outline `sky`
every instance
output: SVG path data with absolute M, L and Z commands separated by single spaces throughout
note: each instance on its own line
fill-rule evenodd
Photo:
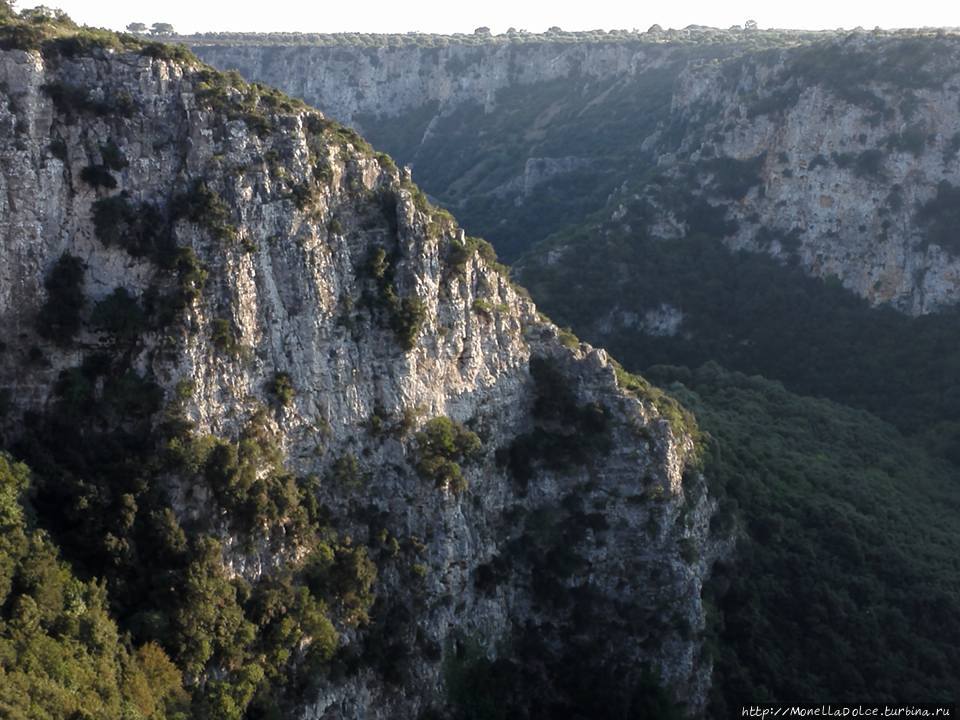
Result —
M 414 31 L 441 33 L 470 32 L 483 25 L 498 33 L 512 27 L 538 33 L 554 25 L 566 30 L 619 29 L 646 29 L 655 23 L 665 28 L 681 28 L 693 23 L 725 28 L 754 19 L 761 28 L 850 29 L 859 26 L 869 29 L 960 25 L 960 6 L 943 0 L 914 0 L 907 2 L 848 0 L 809 0 L 787 3 L 774 0 L 675 0 L 659 3 L 590 0 L 575 2 L 524 2 L 520 0 L 429 0 L 421 2 L 414 0 L 262 0 L 258 2 L 214 0 L 46 0 L 45 4 L 65 10 L 76 22 L 122 30 L 129 22 L 169 22 L 181 33 L 202 31 L 401 32 Z M 17 0 L 18 9 L 39 4 L 28 0 Z

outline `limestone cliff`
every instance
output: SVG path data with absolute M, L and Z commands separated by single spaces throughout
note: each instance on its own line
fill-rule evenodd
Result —
M 198 52 L 212 64 L 277 84 L 363 129 L 404 162 L 411 162 L 424 188 L 514 259 L 536 241 L 601 209 L 635 228 L 641 222 L 666 238 L 698 232 L 723 239 L 730 247 L 764 251 L 786 260 L 793 257 L 813 276 L 838 278 L 844 286 L 875 303 L 888 303 L 910 314 L 926 313 L 958 302 L 960 263 L 952 232 L 934 216 L 951 203 L 959 183 L 957 37 L 941 32 L 803 34 L 719 32 L 713 38 L 684 43 L 647 33 L 627 42 L 540 43 L 434 47 L 286 47 L 263 44 L 197 44 Z M 719 212 L 708 225 L 691 216 L 703 215 L 679 194 L 702 198 Z M 503 197 L 513 201 L 507 210 L 494 203 Z
M 4 389 L 3 436 L 12 447 L 37 418 L 107 395 L 120 418 L 155 388 L 195 434 L 240 440 L 254 416 L 276 438 L 285 468 L 298 478 L 314 477 L 311 493 L 346 546 L 367 546 L 378 568 L 369 622 L 338 615 L 337 670 L 318 671 L 297 715 L 307 718 L 415 718 L 431 709 L 443 712 L 468 648 L 513 663 L 539 683 L 545 697 L 562 697 L 571 687 L 550 670 L 551 659 L 582 655 L 626 689 L 641 681 L 645 664 L 695 714 L 704 707 L 711 662 L 703 652 L 701 586 L 716 546 L 708 531 L 713 504 L 694 463 L 692 428 L 677 408 L 616 368 L 605 352 L 560 336 L 478 242 L 464 236 L 450 216 L 431 207 L 411 181 L 352 132 L 266 88 L 250 86 L 151 48 L 93 46 L 9 49 L 0 53 L 0 388 Z M 222 542 L 221 562 L 229 577 L 256 585 L 306 552 L 292 536 L 242 540 L 208 465 L 207 475 L 150 475 L 184 528 L 206 521 Z M 235 670 L 215 655 L 191 677 L 199 683 Z M 537 665 L 524 664 L 516 645 L 533 636 L 542 644 Z M 432 432 L 453 432 L 464 447 L 434 449 Z M 617 49 L 604 64 L 631 62 Z M 116 375 L 133 385 L 120 399 Z M 331 72 L 327 88 L 347 85 Z M 154 411 L 147 421 L 160 424 L 165 411 Z

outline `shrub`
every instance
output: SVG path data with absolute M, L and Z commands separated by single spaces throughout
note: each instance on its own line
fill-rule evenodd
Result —
M 808 166 L 808 170 L 810 171 L 814 170 L 819 167 L 829 167 L 829 161 L 827 157 L 822 154 L 818 154 L 810 162 Z
M 131 369 L 120 375 L 111 375 L 106 378 L 103 391 L 103 400 L 105 405 L 122 417 L 131 418 L 141 418 L 150 416 L 160 409 L 163 398 L 163 391 L 156 383 L 149 379 L 141 376 Z
M 338 458 L 332 465 L 328 474 L 328 480 L 340 488 L 351 489 L 355 489 L 361 487 L 363 483 L 363 476 L 359 468 L 358 462 L 355 456 L 350 453 L 345 453 Z
M 270 384 L 270 392 L 274 395 L 281 406 L 286 407 L 291 404 L 295 396 L 295 392 L 290 375 L 285 372 L 276 372 Z
M 117 146 L 112 139 L 105 144 L 100 146 L 101 155 L 103 160 L 103 165 L 108 168 L 115 171 L 119 171 L 127 167 L 129 163 L 121 149 Z
M 144 56 L 160 60 L 170 61 L 189 66 L 194 66 L 200 63 L 195 54 L 185 45 L 177 43 L 151 42 L 144 45 L 140 50 L 140 54 Z
M 472 311 L 487 319 L 491 319 L 493 315 L 493 306 L 486 300 L 479 298 L 472 303 Z
M 398 309 L 391 317 L 391 325 L 403 350 L 409 351 L 414 348 L 416 339 L 426 318 L 426 304 L 418 298 L 403 298 Z
M 175 255 L 174 268 L 177 274 L 178 288 L 175 305 L 179 308 L 186 307 L 193 303 L 199 296 L 205 284 L 208 273 L 199 260 L 192 248 L 178 248 Z
M 137 299 L 129 293 L 126 288 L 118 287 L 108 296 L 96 304 L 91 315 L 91 325 L 95 328 L 111 335 L 119 342 L 131 342 L 137 339 L 146 328 L 146 316 Z
M 211 324 L 211 340 L 213 344 L 218 350 L 231 357 L 237 357 L 241 352 L 242 346 L 238 341 L 231 322 L 226 319 L 219 318 L 213 320 Z
M 81 313 L 86 301 L 82 289 L 85 265 L 79 257 L 64 253 L 56 262 L 44 283 L 47 293 L 47 298 L 38 315 L 38 331 L 40 335 L 61 345 L 67 345 L 82 325 Z
M 158 208 L 150 202 L 135 203 L 127 192 L 124 191 L 118 195 L 100 199 L 93 204 L 93 221 L 96 235 L 105 246 L 119 246 L 136 258 L 147 257 L 163 269 L 173 269 L 176 252 L 174 242 L 168 224 Z
M 105 165 L 92 165 L 86 167 L 81 170 L 80 177 L 84 182 L 97 189 L 102 188 L 111 189 L 116 188 L 117 184 L 116 180 Z
M 43 86 L 43 91 L 51 98 L 57 111 L 66 116 L 67 124 L 74 122 L 80 113 L 91 113 L 99 116 L 118 115 L 124 117 L 131 117 L 135 109 L 132 99 L 128 95 L 119 93 L 115 96 L 104 99 L 94 99 L 90 97 L 89 92 L 85 87 L 68 85 L 61 83 L 51 83 Z
M 867 177 L 884 178 L 883 164 L 885 159 L 884 153 L 878 149 L 869 149 L 862 152 L 857 158 L 855 168 L 855 176 L 862 178 Z
M 945 250 L 954 254 L 960 254 L 960 195 L 960 189 L 945 180 L 939 183 L 936 196 L 918 209 L 915 216 L 916 222 L 925 231 L 924 244 L 938 244 Z
M 926 146 L 927 140 L 927 132 L 922 124 L 912 125 L 907 127 L 897 134 L 889 136 L 886 140 L 886 144 L 889 149 L 902 152 L 908 152 L 916 156 L 920 156 L 923 152 Z
M 172 202 L 172 213 L 175 218 L 184 218 L 208 230 L 214 238 L 223 241 L 236 239 L 238 232 L 237 228 L 229 222 L 229 209 L 217 193 L 210 188 L 204 180 L 197 180 L 189 190 L 177 196 Z
M 765 152 L 757 157 L 747 160 L 743 160 L 727 157 L 717 158 L 706 162 L 707 169 L 713 173 L 713 186 L 719 194 L 730 199 L 739 200 L 743 198 L 751 188 L 759 184 L 761 180 L 760 171 L 765 160 Z
M 467 486 L 459 464 L 474 460 L 481 454 L 481 441 L 477 435 L 460 424 L 446 417 L 437 417 L 427 422 L 424 427 L 415 437 L 417 447 L 415 465 L 421 476 L 433 480 L 437 487 L 445 487 L 455 492 L 462 492 Z

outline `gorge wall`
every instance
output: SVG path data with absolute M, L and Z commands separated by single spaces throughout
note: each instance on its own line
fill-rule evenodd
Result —
M 696 465 L 693 421 L 657 391 L 620 370 L 604 351 L 568 339 L 507 278 L 487 246 L 465 236 L 450 215 L 433 208 L 403 172 L 354 133 L 278 93 L 219 75 L 170 50 L 102 37 L 79 46 L 68 38 L 36 46 L 18 36 L 0 52 L 0 376 L 3 443 L 33 465 L 38 478 L 37 519 L 80 571 L 105 580 L 121 630 L 164 646 L 200 699 L 231 717 L 272 683 L 301 689 L 291 713 L 306 718 L 411 718 L 443 715 L 506 664 L 516 706 L 575 707 L 597 693 L 624 713 L 662 686 L 695 715 L 704 708 L 712 664 L 703 649 L 702 582 L 723 539 L 710 534 L 711 501 Z M 267 609 L 294 584 L 285 608 L 304 628 L 296 637 Z M 289 668 L 309 662 L 307 685 L 282 684 Z M 214 595 L 211 616 L 189 620 Z M 349 80 L 330 76 L 323 87 L 350 87 Z M 606 64 L 632 62 L 614 48 Z M 262 657 L 279 658 L 264 678 Z
M 597 212 L 634 229 L 641 223 L 663 238 L 696 234 L 720 238 L 730 247 L 762 251 L 798 263 L 812 276 L 836 279 L 873 304 L 888 304 L 915 315 L 957 303 L 960 251 L 941 209 L 950 206 L 959 184 L 957 37 L 943 32 L 808 34 L 732 31 L 694 40 L 671 40 L 646 32 L 633 41 L 496 43 L 437 47 L 282 46 L 247 38 L 241 43 L 195 41 L 197 54 L 219 68 L 236 68 L 246 77 L 278 85 L 364 131 L 374 143 L 410 165 L 429 194 L 454 211 L 469 230 L 489 238 L 512 261 L 542 239 Z

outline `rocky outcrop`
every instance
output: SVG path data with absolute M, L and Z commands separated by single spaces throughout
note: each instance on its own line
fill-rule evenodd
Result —
M 125 349 L 128 367 L 159 385 L 168 401 L 176 395 L 197 431 L 234 439 L 251 416 L 264 413 L 290 472 L 320 478 L 314 491 L 340 532 L 369 547 L 399 537 L 413 554 L 380 554 L 372 625 L 341 628 L 341 653 L 354 659 L 351 672 L 326 675 L 301 710 L 304 718 L 414 718 L 430 707 L 443 707 L 458 649 L 469 640 L 486 656 L 513 657 L 512 643 L 531 630 L 542 637 L 545 661 L 571 652 L 583 638 L 600 638 L 588 661 L 621 669 L 617 684 L 629 688 L 646 663 L 694 714 L 704 707 L 711 663 L 702 652 L 704 614 L 699 592 L 718 542 L 708 534 L 712 505 L 695 465 L 692 429 L 661 414 L 654 397 L 621 388 L 614 366 L 604 351 L 562 341 L 556 330 L 449 216 L 428 206 L 419 190 L 357 136 L 305 107 L 186 64 L 132 51 L 97 50 L 49 58 L 37 51 L 9 50 L 0 59 L 0 327 L 4 327 L 0 383 L 11 399 L 2 418 L 5 435 L 15 440 L 22 417 L 51 410 L 65 373 L 114 345 L 97 308 L 120 289 L 157 317 Z M 429 476 L 419 461 L 425 441 L 418 431 L 443 416 L 475 432 L 481 446 L 462 467 L 465 487 L 454 487 L 450 475 Z M 232 574 L 254 581 L 297 556 L 235 542 L 226 529 L 224 562 Z M 170 481 L 174 510 L 183 519 L 216 511 L 213 495 L 202 487 L 182 488 Z M 63 296 L 51 276 L 63 256 L 79 258 L 82 277 L 72 307 L 50 307 Z M 401 647 L 390 677 L 364 653 L 376 631 Z M 617 48 L 596 60 L 597 72 L 628 61 Z M 335 463 L 349 456 L 354 463 L 350 483 L 337 483 Z M 327 88 L 348 87 L 348 79 L 327 70 Z M 405 62 L 382 52 L 381 72 Z

